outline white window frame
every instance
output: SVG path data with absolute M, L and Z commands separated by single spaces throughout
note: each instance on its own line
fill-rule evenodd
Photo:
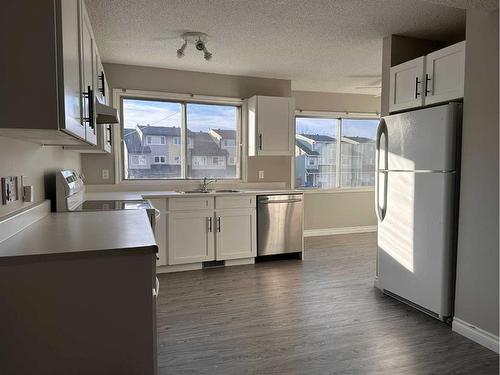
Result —
M 338 120 L 336 126 L 336 133 L 337 141 L 341 140 L 342 132 L 342 119 L 351 119 L 380 120 L 380 113 L 374 112 L 338 112 L 316 111 L 311 111 L 297 110 L 295 114 L 294 131 L 296 133 L 297 122 L 297 118 L 321 118 Z M 346 187 L 340 186 L 341 178 L 341 141 L 336 148 L 336 180 L 335 187 L 325 188 L 312 188 L 296 187 L 296 188 L 312 193 L 320 193 L 370 191 L 374 191 L 376 186 L 360 186 L 356 187 L 344 186 Z M 295 187 L 295 162 L 296 154 L 294 153 L 292 160 L 292 187 Z
M 245 119 L 246 104 L 243 99 L 239 98 L 222 97 L 171 93 L 154 91 L 134 90 L 115 88 L 113 91 L 113 105 L 119 112 L 123 119 L 122 103 L 122 99 L 144 99 L 182 103 L 225 105 L 236 106 L 239 110 L 237 129 L 237 154 L 239 157 L 239 175 L 234 178 L 223 178 L 217 179 L 222 183 L 229 181 L 235 183 L 245 183 L 247 180 L 247 147 L 244 147 L 246 141 L 247 125 Z M 114 142 L 114 154 L 118 156 L 114 158 L 115 168 L 115 184 L 132 185 L 159 185 L 157 184 L 177 186 L 181 183 L 186 185 L 190 182 L 199 183 L 200 179 L 186 177 L 187 164 L 181 160 L 182 170 L 182 177 L 177 179 L 124 179 L 124 142 L 123 137 L 124 129 L 122 125 L 114 127 L 114 137 L 121 142 Z M 181 140 L 187 127 L 186 120 L 185 106 L 183 104 L 183 124 L 181 134 Z M 187 155 L 188 142 L 181 142 L 183 149 L 183 156 Z

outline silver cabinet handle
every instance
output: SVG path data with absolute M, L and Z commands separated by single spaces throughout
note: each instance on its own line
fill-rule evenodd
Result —
M 418 77 L 419 76 L 415 77 L 415 99 L 419 99 L 417 98 L 421 95 L 420 94 L 418 91 L 418 87 L 421 82 L 422 81 L 419 81 Z
M 263 140 L 262 133 L 260 133 L 259 136 L 259 149 L 262 150 L 263 144 Z
M 220 232 L 221 232 L 221 219 L 219 216 L 217 219 L 217 231 Z
M 213 228 L 212 227 L 212 217 L 208 217 L 207 220 L 208 218 L 208 232 L 212 232 Z

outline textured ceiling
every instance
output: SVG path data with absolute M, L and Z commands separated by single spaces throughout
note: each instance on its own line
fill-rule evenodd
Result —
M 377 94 L 379 90 L 366 86 L 380 86 L 382 37 L 392 34 L 443 40 L 460 38 L 465 32 L 465 10 L 468 0 L 321 0 L 91 0 L 86 0 L 95 35 L 103 61 L 108 62 L 237 75 L 290 79 L 294 90 L 302 90 Z M 208 47 L 214 57 L 209 63 L 192 47 L 187 49 L 185 58 L 177 59 L 176 50 L 182 43 L 180 36 L 184 31 L 202 31 L 209 35 Z

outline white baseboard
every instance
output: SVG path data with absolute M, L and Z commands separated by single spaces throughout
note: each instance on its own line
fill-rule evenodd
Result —
M 371 232 L 377 232 L 377 228 L 376 224 L 371 226 L 367 226 L 345 227 L 336 228 L 316 229 L 304 230 L 304 237 L 325 236 L 331 235 L 346 234 L 362 233 Z
M 457 318 L 453 318 L 452 327 L 453 331 L 454 331 L 483 346 L 499 354 L 499 337 L 492 334 L 480 328 L 470 324 L 462 320 Z

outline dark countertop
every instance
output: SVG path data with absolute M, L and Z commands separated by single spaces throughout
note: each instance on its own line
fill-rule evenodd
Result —
M 83 212 L 61 213 L 51 213 L 4 241 L 0 243 L 0 263 L 7 263 L 25 259 L 30 260 L 34 257 L 43 259 L 53 256 L 72 256 L 84 254 L 117 254 L 127 252 L 136 252 L 153 253 L 157 252 L 157 247 L 146 211 L 142 210 L 121 210 L 119 211 Z

